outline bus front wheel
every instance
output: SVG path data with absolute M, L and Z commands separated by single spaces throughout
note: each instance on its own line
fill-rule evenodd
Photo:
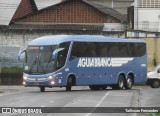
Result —
M 40 86 L 40 91 L 43 92 L 45 91 L 45 87 L 43 85 L 41 88 Z
M 69 77 L 67 82 L 66 91 L 71 91 L 72 83 L 73 82 L 71 77 Z

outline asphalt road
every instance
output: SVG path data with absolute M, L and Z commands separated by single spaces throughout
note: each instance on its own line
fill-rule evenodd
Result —
M 0 107 L 96 107 L 148 107 L 160 107 L 160 88 L 156 89 L 153 89 L 149 86 L 135 86 L 130 90 L 113 90 L 110 88 L 106 89 L 108 90 L 92 91 L 88 88 L 90 87 L 81 86 L 83 87 L 73 87 L 71 92 L 65 92 L 65 88 L 47 88 L 45 92 L 41 92 L 40 93 L 39 88 L 33 87 L 13 86 L 0 86 Z M 53 116 L 51 115 L 60 116 L 65 116 L 63 115 L 72 116 L 76 115 L 79 116 L 108 116 L 106 115 L 113 116 L 122 116 L 120 115 L 129 116 L 127 115 L 134 116 L 144 116 L 149 114 L 139 113 L 132 113 L 124 114 L 116 113 L 112 114 L 96 113 L 80 113 L 64 114 L 60 113 L 54 114 L 49 114 L 45 113 L 47 114 L 38 114 L 38 116 Z M 21 116 L 22 114 L 10 114 L 11 115 L 16 116 Z M 1 114 L 0 115 L 8 116 L 9 114 Z M 32 114 L 23 114 L 23 115 L 27 116 Z M 33 116 L 35 115 L 34 113 Z

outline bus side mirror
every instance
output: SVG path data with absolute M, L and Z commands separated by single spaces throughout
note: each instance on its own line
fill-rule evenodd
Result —
M 26 52 L 26 49 L 20 48 L 19 52 L 18 53 L 18 61 L 21 61 L 21 56 L 23 52 Z
M 59 48 L 55 50 L 54 50 L 52 54 L 52 60 L 56 60 L 58 52 L 62 51 L 63 50 L 65 49 L 63 48 Z

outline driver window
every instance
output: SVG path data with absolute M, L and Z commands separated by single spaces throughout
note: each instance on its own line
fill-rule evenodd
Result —
M 57 58 L 57 69 L 62 68 L 65 64 L 68 52 L 70 44 L 70 42 L 63 42 L 65 43 L 61 43 L 59 46 L 59 48 L 64 48 L 64 50 L 63 50 L 59 52 L 58 51 Z

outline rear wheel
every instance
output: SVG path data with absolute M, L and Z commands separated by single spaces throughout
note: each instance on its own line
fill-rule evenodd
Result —
M 43 87 L 40 87 L 40 91 L 43 92 L 45 91 L 45 87 L 41 86 Z
M 124 77 L 121 75 L 120 74 L 118 81 L 118 83 L 117 84 L 112 86 L 112 89 L 123 89 L 124 87 Z
M 160 86 L 160 81 L 158 80 L 152 80 L 151 85 L 152 88 L 159 88 Z
M 73 82 L 71 77 L 69 77 L 67 82 L 66 91 L 71 91 L 72 83 Z
M 129 74 L 125 84 L 125 88 L 127 89 L 131 89 L 133 84 L 133 81 L 130 75 Z

